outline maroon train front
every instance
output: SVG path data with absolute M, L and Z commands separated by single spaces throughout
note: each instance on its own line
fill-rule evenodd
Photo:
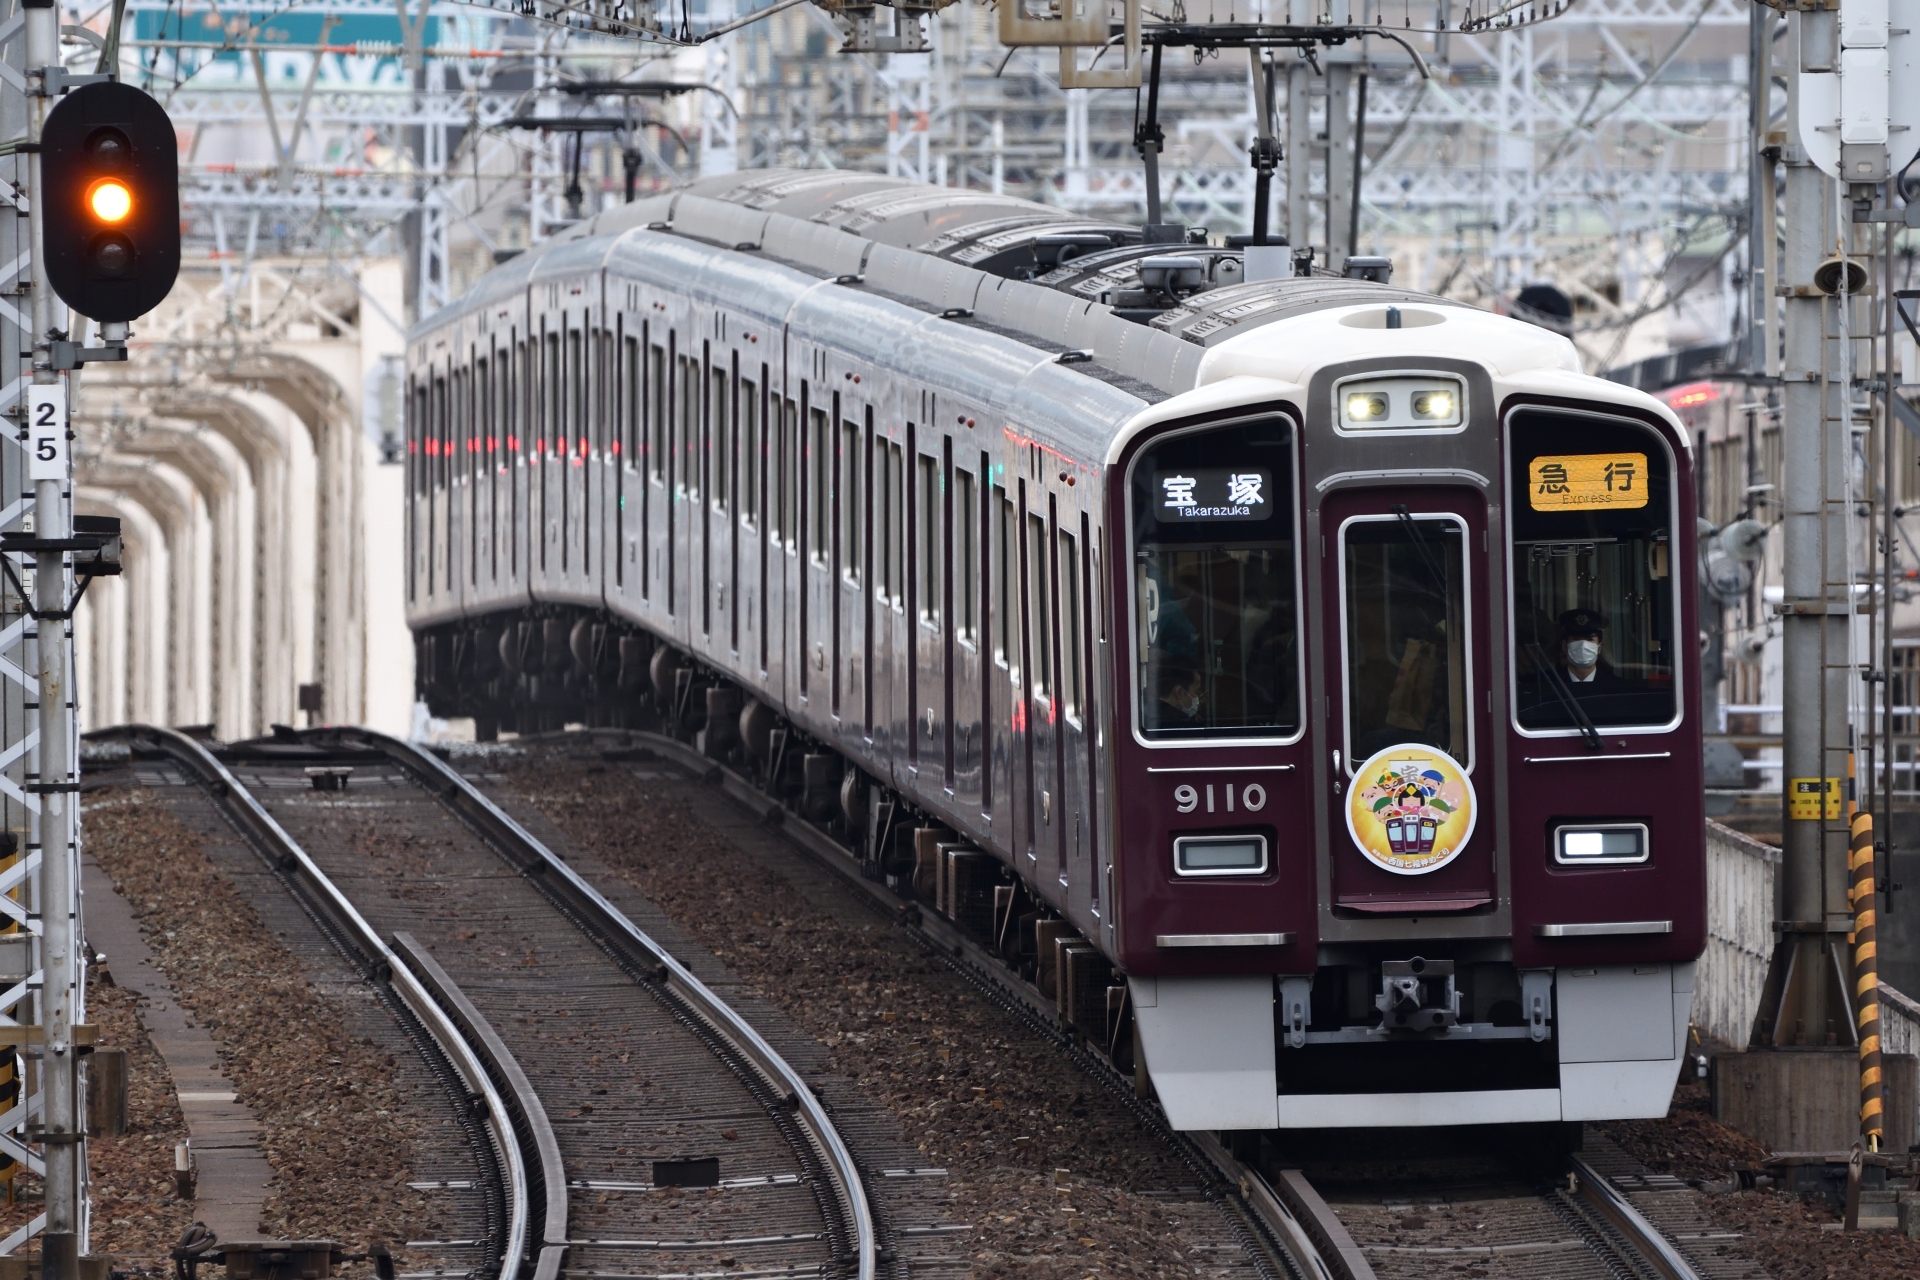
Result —
M 1642 393 L 1582 374 L 1571 343 L 1540 328 L 1383 284 L 1326 276 L 1246 283 L 1238 250 L 1140 243 L 1140 231 L 1006 198 L 967 198 L 862 174 L 753 171 L 625 207 L 502 266 L 410 340 L 409 599 L 421 693 L 436 714 L 474 717 L 481 737 L 580 723 L 666 726 L 759 778 L 1042 986 L 1077 1032 L 1142 1074 L 1177 1127 L 1209 1130 L 1575 1121 L 1664 1114 L 1683 1058 L 1695 960 L 1705 945 L 1705 885 L 1690 441 L 1670 410 Z

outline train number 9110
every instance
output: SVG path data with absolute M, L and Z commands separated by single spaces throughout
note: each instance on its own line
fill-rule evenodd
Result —
M 1267 794 L 1263 786 L 1258 783 L 1239 784 L 1228 782 L 1223 784 L 1207 783 L 1199 787 L 1184 783 L 1175 787 L 1173 795 L 1177 812 L 1184 814 L 1196 812 L 1204 800 L 1205 812 L 1258 812 L 1267 804 Z M 1217 791 L 1222 800 L 1215 799 Z

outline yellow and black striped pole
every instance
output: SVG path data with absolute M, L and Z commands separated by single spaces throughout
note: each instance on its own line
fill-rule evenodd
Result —
M 1851 815 L 1849 858 L 1849 894 L 1854 916 L 1853 946 L 1860 1081 L 1860 1128 L 1872 1150 L 1879 1150 L 1884 1128 L 1879 1000 L 1877 991 L 1875 855 L 1871 812 L 1856 811 Z

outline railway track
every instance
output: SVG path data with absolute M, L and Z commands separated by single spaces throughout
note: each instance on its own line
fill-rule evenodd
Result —
M 1647 1185 L 1610 1143 L 1603 1158 L 1573 1155 L 1551 1170 L 1498 1158 L 1485 1168 L 1453 1156 L 1425 1162 L 1411 1179 L 1371 1166 L 1360 1187 L 1342 1184 L 1339 1168 L 1322 1169 L 1264 1146 L 1260 1155 L 1243 1160 L 1211 1135 L 1172 1131 L 1154 1105 L 1133 1098 L 1133 1080 L 1076 1042 L 1049 1002 L 965 931 L 866 877 L 853 851 L 764 792 L 753 780 L 664 735 L 632 730 L 619 736 L 713 784 L 765 823 L 778 826 L 794 847 L 882 911 L 913 928 L 931 954 L 1035 1029 L 1051 1037 L 1093 1077 L 1143 1117 L 1193 1168 L 1262 1273 L 1313 1280 L 1366 1280 L 1423 1277 L 1467 1263 L 1476 1275 L 1609 1280 L 1714 1280 L 1763 1274 L 1728 1248 L 1736 1238 L 1714 1230 L 1687 1207 L 1664 1205 L 1650 1217 Z M 1406 1224 L 1429 1225 L 1412 1207 L 1429 1202 L 1446 1204 L 1439 1238 L 1409 1239 Z M 1454 1239 L 1445 1224 L 1457 1224 L 1471 1239 Z
M 392 739 L 361 733 L 239 743 L 220 752 L 172 730 L 133 725 L 110 735 L 170 760 L 202 787 L 324 931 L 387 1001 L 474 1120 L 471 1138 L 484 1174 L 484 1239 L 412 1243 L 447 1250 L 451 1270 L 487 1280 L 554 1280 L 562 1274 L 628 1277 L 742 1267 L 750 1276 L 871 1278 L 892 1271 L 858 1162 L 806 1081 L 723 998 L 438 757 Z

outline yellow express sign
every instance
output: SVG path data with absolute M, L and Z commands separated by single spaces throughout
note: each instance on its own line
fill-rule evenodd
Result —
M 1532 509 L 1539 511 L 1591 509 L 1635 509 L 1647 506 L 1647 456 L 1643 453 L 1607 453 L 1603 454 L 1540 456 L 1529 463 L 1529 502 Z

